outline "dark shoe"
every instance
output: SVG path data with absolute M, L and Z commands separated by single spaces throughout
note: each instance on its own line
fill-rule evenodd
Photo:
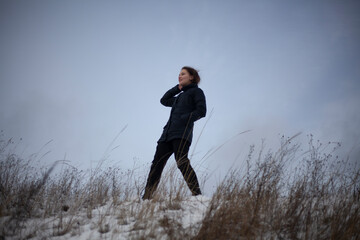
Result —
M 150 200 L 151 198 L 151 194 L 150 194 L 147 192 L 145 192 L 142 198 L 142 200 Z
M 201 191 L 199 190 L 201 189 L 197 189 L 197 190 L 192 191 L 192 196 L 195 196 L 202 195 Z

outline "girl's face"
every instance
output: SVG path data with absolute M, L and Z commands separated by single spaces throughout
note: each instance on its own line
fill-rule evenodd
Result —
M 183 88 L 184 87 L 192 83 L 191 81 L 193 78 L 186 69 L 182 69 L 180 73 L 179 74 L 179 86 L 180 84 Z

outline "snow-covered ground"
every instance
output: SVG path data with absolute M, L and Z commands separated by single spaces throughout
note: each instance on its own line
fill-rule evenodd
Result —
M 81 212 L 64 211 L 59 215 L 49 218 L 32 218 L 24 222 L 20 223 L 21 231 L 15 236 L 8 239 L 54 239 L 58 240 L 62 239 L 79 240 L 102 239 L 181 239 L 187 236 L 193 236 L 198 232 L 210 201 L 210 198 L 203 196 L 190 196 L 180 200 L 174 200 L 170 201 L 165 199 L 151 200 L 144 201 L 137 199 L 119 204 L 108 203 L 90 211 L 84 208 Z M 3 224 L 5 219 L 0 220 Z

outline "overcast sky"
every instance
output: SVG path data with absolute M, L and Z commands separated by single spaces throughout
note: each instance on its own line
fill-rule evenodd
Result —
M 42 152 L 52 151 L 42 161 L 48 164 L 65 157 L 76 167 L 89 168 L 106 155 L 109 162 L 125 168 L 133 166 L 134 161 L 140 164 L 151 164 L 157 142 L 171 110 L 162 106 L 159 100 L 166 91 L 177 84 L 177 76 L 182 66 L 189 65 L 199 69 L 202 80 L 200 85 L 207 98 L 208 116 L 196 122 L 192 152 L 201 130 L 208 121 L 192 157 L 192 163 L 201 174 L 220 171 L 225 172 L 237 157 L 240 162 L 244 160 L 250 144 L 259 144 L 263 137 L 269 146 L 277 146 L 281 135 L 291 136 L 302 131 L 299 141 L 306 141 L 306 135 L 311 133 L 322 142 L 337 141 L 344 143 L 342 152 L 352 155 L 353 161 L 358 161 L 360 154 L 360 1 L 171 1 L 8 1 L 0 0 L 0 128 L 3 132 L 3 140 L 13 137 L 15 141 L 22 140 L 17 149 L 25 156 L 37 152 L 49 141 Z M 252 130 L 235 138 L 205 162 L 201 160 L 207 152 L 238 133 L 247 130 Z M 112 142 L 126 125 L 125 130 Z

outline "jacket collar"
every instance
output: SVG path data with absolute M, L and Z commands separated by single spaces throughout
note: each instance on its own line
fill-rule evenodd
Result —
M 191 88 L 198 87 L 196 83 L 192 83 L 182 88 L 182 91 L 186 91 Z

